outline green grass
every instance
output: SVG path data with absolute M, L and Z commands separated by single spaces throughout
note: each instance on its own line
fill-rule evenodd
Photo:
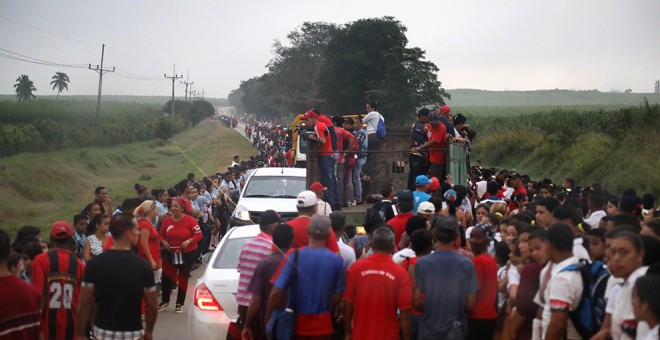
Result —
M 33 122 L 40 119 L 46 119 L 83 125 L 88 124 L 94 124 L 96 119 L 96 102 L 59 101 L 39 100 L 33 102 L 21 103 L 6 101 L 0 101 L 0 122 L 8 124 L 16 124 Z M 161 116 L 162 105 L 127 103 L 116 103 L 102 103 L 100 117 L 102 123 L 115 122 L 139 122 L 157 118 Z
M 94 187 L 101 185 L 107 187 L 114 205 L 120 204 L 124 199 L 135 197 L 134 184 L 138 182 L 150 188 L 169 188 L 192 171 L 200 180 L 204 173 L 213 174 L 226 171 L 235 153 L 246 157 L 253 152 L 250 144 L 239 133 L 216 122 L 202 124 L 193 129 L 189 129 L 166 142 L 155 140 L 105 148 L 80 148 L 35 154 L 27 153 L 0 159 L 0 215 L 1 227 L 13 234 L 22 225 L 35 225 L 45 230 L 56 220 L 71 220 L 74 214 L 79 213 L 86 204 L 94 201 Z

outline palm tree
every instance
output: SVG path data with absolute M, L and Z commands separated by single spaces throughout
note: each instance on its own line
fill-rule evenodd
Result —
M 38 90 L 34 86 L 33 82 L 29 78 L 27 75 L 22 75 L 16 80 L 16 84 L 14 86 L 17 96 L 19 102 L 27 102 L 32 100 L 37 97 L 31 92 Z
M 52 87 L 53 90 L 57 89 L 57 99 L 59 99 L 59 97 L 60 93 L 64 90 L 68 90 L 68 84 L 70 80 L 67 74 L 62 72 L 56 72 L 56 74 L 52 77 L 52 81 L 49 83 L 53 86 Z

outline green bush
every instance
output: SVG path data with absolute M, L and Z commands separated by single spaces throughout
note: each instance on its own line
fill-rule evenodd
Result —
M 641 191 L 649 191 L 660 195 L 660 179 L 657 175 L 657 155 L 660 148 L 660 105 L 644 103 L 637 107 L 630 107 L 613 110 L 597 110 L 583 111 L 558 109 L 548 112 L 538 112 L 514 116 L 494 115 L 479 115 L 469 116 L 469 123 L 479 134 L 472 146 L 473 154 L 470 158 L 480 160 L 485 164 L 516 169 L 528 173 L 536 178 L 550 177 L 558 180 L 569 177 L 574 178 L 581 184 L 586 185 L 599 182 L 609 189 L 618 192 L 628 187 L 634 187 Z

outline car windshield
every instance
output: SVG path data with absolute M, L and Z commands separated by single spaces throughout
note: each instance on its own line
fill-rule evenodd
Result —
M 213 264 L 213 269 L 236 269 L 239 261 L 239 256 L 244 244 L 254 237 L 245 237 L 239 238 L 227 239 L 224 243 L 222 249 L 220 249 L 220 253 L 216 256 L 215 261 Z
M 305 190 L 305 177 L 281 176 L 253 176 L 250 180 L 245 190 L 243 197 L 280 198 L 296 198 L 299 193 Z

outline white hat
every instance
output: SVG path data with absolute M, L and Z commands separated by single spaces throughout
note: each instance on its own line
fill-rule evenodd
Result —
M 435 206 L 431 203 L 427 201 L 421 203 L 420 204 L 417 211 L 418 214 L 424 214 L 431 215 L 435 213 Z
M 318 200 L 317 195 L 313 192 L 308 190 L 298 193 L 296 206 L 301 208 L 310 207 L 316 205 Z

